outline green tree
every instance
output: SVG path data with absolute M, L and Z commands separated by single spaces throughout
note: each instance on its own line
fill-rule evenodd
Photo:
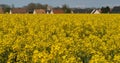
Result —
M 106 7 L 102 7 L 101 9 L 102 13 L 109 13 L 110 11 L 110 7 L 108 6 Z
M 67 6 L 65 3 L 62 7 L 62 9 L 63 9 L 65 13 L 70 13 L 71 11 L 72 10 L 68 7 L 70 6 Z
M 5 13 L 8 13 L 10 11 L 11 7 L 10 6 L 5 4 L 1 4 L 0 7 L 3 8 Z

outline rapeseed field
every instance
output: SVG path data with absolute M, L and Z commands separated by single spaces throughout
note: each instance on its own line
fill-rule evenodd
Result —
M 43 15 L 37 14 L 33 15 L 29 14 L 23 14 L 25 15 L 19 14 L 1 14 L 0 17 L 0 63 L 120 63 L 120 15 L 118 14 L 101 14 L 97 15 L 89 14 L 41 14 Z

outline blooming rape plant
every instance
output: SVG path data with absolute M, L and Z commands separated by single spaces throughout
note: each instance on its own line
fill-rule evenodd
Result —
M 6 14 L 2 15 L 1 13 L 0 18 L 0 63 L 117 63 L 115 62 L 119 63 L 120 61 L 120 15 L 114 14 L 102 14 L 98 15 L 86 14 L 59 14 L 61 15 L 54 14 L 50 15 L 42 14 L 33 15 L 27 14 L 11 14 L 13 15 Z

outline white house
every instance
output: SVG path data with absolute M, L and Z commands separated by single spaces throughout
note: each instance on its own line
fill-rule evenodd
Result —
M 90 13 L 93 14 L 100 14 L 100 11 L 95 9 Z

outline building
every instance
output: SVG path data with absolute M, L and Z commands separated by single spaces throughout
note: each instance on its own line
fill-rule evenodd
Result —
M 46 13 L 49 14 L 53 14 L 53 10 L 46 10 Z
M 111 11 L 110 13 L 120 13 L 120 6 L 115 6 Z
M 4 11 L 1 7 L 0 9 L 0 14 L 3 14 L 4 12 Z
M 52 12 L 53 10 L 53 14 L 63 14 L 64 12 L 64 10 L 60 9 L 53 9 Z
M 43 9 L 34 9 L 33 14 L 45 14 L 47 12 Z
M 47 8 L 46 13 L 49 14 L 53 14 L 53 10 L 51 6 L 47 6 Z
M 93 14 L 100 14 L 100 10 L 95 9 L 90 13 Z
M 10 14 L 24 14 L 28 13 L 27 10 L 28 9 L 20 8 L 14 8 L 10 10 Z

